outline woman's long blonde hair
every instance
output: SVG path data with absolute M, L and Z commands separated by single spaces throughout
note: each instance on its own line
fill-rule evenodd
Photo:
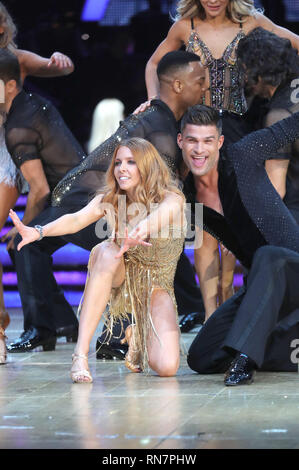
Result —
M 239 23 L 240 21 L 244 21 L 243 17 L 254 16 L 258 13 L 262 13 L 262 10 L 257 10 L 254 5 L 254 0 L 230 0 L 227 9 L 227 17 L 233 21 Z M 203 20 L 205 19 L 205 11 L 201 4 L 200 0 L 179 0 L 177 7 L 177 14 L 175 20 L 191 18 L 198 17 Z
M 4 32 L 0 34 L 0 48 L 4 48 L 9 47 L 16 48 L 15 38 L 17 33 L 17 29 L 11 17 L 6 8 L 3 4 L 4 3 L 0 2 L 0 26 L 4 27 Z
M 118 196 L 127 194 L 121 190 L 114 176 L 115 160 L 119 148 L 124 146 L 129 148 L 135 160 L 140 173 L 140 183 L 135 191 L 133 202 L 144 204 L 149 215 L 151 204 L 160 203 L 164 200 L 167 192 L 173 192 L 179 195 L 184 199 L 183 193 L 178 188 L 175 182 L 172 178 L 169 170 L 166 164 L 163 160 L 154 146 L 150 142 L 138 137 L 135 137 L 124 140 L 116 147 L 109 167 L 106 174 L 106 188 L 104 188 L 104 196 L 101 203 L 110 203 L 114 207 L 113 222 L 107 212 L 107 220 L 109 225 L 113 226 L 115 222 L 115 230 L 117 233 L 118 211 Z M 129 202 L 127 198 L 127 206 Z

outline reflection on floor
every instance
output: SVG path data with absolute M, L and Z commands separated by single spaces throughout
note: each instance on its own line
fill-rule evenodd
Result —
M 182 355 L 180 371 L 175 378 L 160 378 L 152 374 L 133 374 L 126 369 L 121 361 L 98 361 L 92 353 L 89 364 L 95 381 L 90 385 L 72 384 L 69 377 L 70 362 L 73 346 L 60 339 L 54 352 L 38 352 L 10 355 L 7 365 L 0 367 L 0 447 L 8 449 L 154 449 L 269 448 L 299 448 L 299 398 L 298 373 L 258 373 L 254 385 L 232 388 L 224 388 L 222 375 L 199 376 L 191 371 L 186 364 L 186 359 Z M 8 341 L 16 338 L 22 330 L 22 317 L 19 310 L 10 311 L 13 320 L 7 331 Z M 182 334 L 182 340 L 187 349 L 195 333 Z M 96 335 L 90 350 L 94 353 Z

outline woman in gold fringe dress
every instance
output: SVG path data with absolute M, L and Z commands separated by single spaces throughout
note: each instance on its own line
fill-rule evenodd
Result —
M 108 304 L 112 322 L 125 316 L 128 312 L 132 313 L 133 323 L 126 330 L 126 336 L 129 346 L 126 362 L 127 367 L 134 372 L 140 372 L 148 366 L 162 377 L 175 375 L 179 366 L 179 333 L 173 283 L 177 262 L 183 248 L 185 231 L 184 196 L 171 179 L 169 170 L 152 144 L 140 138 L 131 138 L 121 143 L 116 149 L 106 176 L 107 190 L 102 194 L 97 194 L 85 208 L 73 214 L 68 214 L 44 226 L 25 227 L 12 210 L 10 215 L 22 238 L 18 248 L 37 240 L 44 236 L 57 236 L 76 232 L 104 216 L 112 232 L 109 239 L 97 245 L 91 252 L 89 262 L 89 273 L 85 288 L 79 324 L 79 335 L 73 358 L 71 377 L 73 382 L 80 383 L 93 382 L 88 366 L 88 353 L 90 343 L 99 321 Z

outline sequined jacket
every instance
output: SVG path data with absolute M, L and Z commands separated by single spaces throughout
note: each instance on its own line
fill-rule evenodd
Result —
M 132 137 L 141 137 L 151 142 L 156 148 L 167 164 L 170 170 L 175 173 L 181 161 L 181 153 L 177 143 L 178 124 L 171 110 L 165 103 L 160 100 L 152 100 L 150 107 L 142 113 L 136 115 L 132 114 L 122 121 L 116 132 L 108 139 L 101 144 L 79 165 L 67 174 L 57 186 L 53 192 L 52 201 L 52 206 L 77 206 L 81 207 L 87 204 L 89 200 L 95 192 L 102 189 L 105 184 L 105 174 L 108 168 L 115 149 L 119 143 L 125 139 Z

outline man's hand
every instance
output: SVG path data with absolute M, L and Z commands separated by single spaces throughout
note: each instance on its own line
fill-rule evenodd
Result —
M 234 256 L 232 252 L 227 249 L 223 244 L 220 244 L 221 252 L 226 256 Z
M 19 231 L 15 228 L 17 227 L 14 227 L 5 234 L 1 239 L 1 242 L 5 242 L 8 241 L 6 248 L 7 250 L 14 249 L 14 239 L 18 232 Z
M 126 251 L 128 251 L 129 248 L 134 247 L 138 245 L 147 246 L 152 246 L 151 243 L 145 242 L 138 234 L 140 230 L 141 229 L 137 227 L 131 231 L 129 235 L 128 232 L 128 228 L 125 229 L 125 237 L 119 252 L 118 253 L 115 257 L 117 259 L 121 258 Z

